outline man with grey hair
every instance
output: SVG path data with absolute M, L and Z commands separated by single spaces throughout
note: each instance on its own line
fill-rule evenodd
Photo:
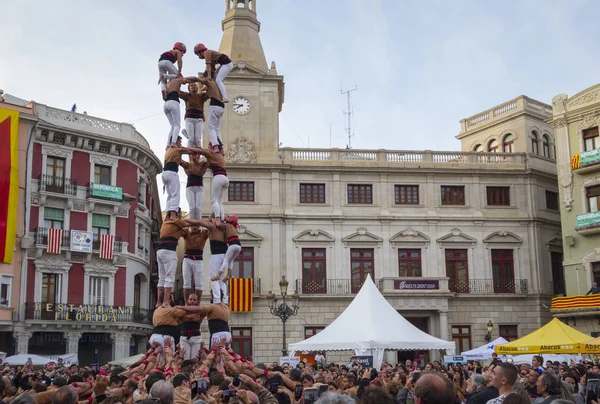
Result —
M 485 404 L 491 399 L 498 397 L 499 393 L 497 388 L 493 386 L 486 387 L 485 376 L 481 374 L 473 374 L 469 381 L 472 386 L 471 393 L 467 397 L 466 404 Z
M 68 385 L 62 387 L 57 390 L 52 397 L 52 404 L 78 404 L 78 395 L 74 387 Z
M 172 384 L 167 381 L 162 380 L 155 383 L 150 390 L 150 394 L 152 398 L 156 398 L 160 400 L 161 404 L 173 404 L 174 400 L 174 388 Z
M 554 374 L 550 371 L 544 371 L 537 381 L 537 389 L 538 395 L 545 399 L 539 403 L 541 404 L 547 404 L 561 398 L 561 382 L 559 378 Z
M 355 399 L 351 395 L 331 392 L 326 392 L 317 400 L 315 404 L 356 404 Z

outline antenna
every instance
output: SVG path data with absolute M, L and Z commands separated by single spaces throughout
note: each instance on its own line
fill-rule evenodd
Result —
M 354 135 L 352 131 L 351 125 L 353 112 L 351 108 L 351 92 L 358 90 L 356 84 L 353 89 L 351 89 L 344 91 L 342 85 L 341 83 L 341 95 L 347 94 L 347 111 L 344 111 L 344 114 L 347 115 L 347 124 L 346 131 L 348 138 L 348 149 L 352 148 L 351 144 L 351 140 Z

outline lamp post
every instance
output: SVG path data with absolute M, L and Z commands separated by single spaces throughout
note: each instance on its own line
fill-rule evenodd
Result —
M 485 339 L 485 341 L 489 343 L 491 340 L 491 334 L 493 330 L 493 324 L 490 319 L 487 324 L 487 333 L 484 339 Z
M 282 352 L 283 356 L 287 356 L 286 329 L 286 321 L 293 316 L 297 315 L 299 307 L 299 295 L 296 290 L 292 295 L 292 303 L 291 307 L 286 303 L 287 291 L 289 283 L 283 276 L 279 283 L 282 301 L 278 306 L 276 296 L 270 290 L 267 298 L 269 309 L 271 314 L 281 319 L 283 324 L 283 329 Z

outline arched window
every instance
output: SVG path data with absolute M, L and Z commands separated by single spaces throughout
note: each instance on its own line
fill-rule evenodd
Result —
M 543 156 L 549 158 L 550 158 L 550 145 L 549 138 L 547 135 L 543 135 L 542 139 L 543 145 Z
M 494 139 L 495 140 L 491 140 L 488 144 L 488 152 L 492 152 L 494 153 L 498 151 L 498 141 Z
M 484 150 L 483 145 L 479 144 L 478 144 L 474 147 L 473 151 L 476 152 L 483 152 Z
M 514 151 L 514 145 L 513 147 L 514 140 L 514 136 L 511 134 L 507 134 L 503 139 L 503 152 L 508 153 L 513 153 Z
M 538 135 L 536 131 L 533 131 L 531 135 L 531 152 L 534 154 L 539 154 Z

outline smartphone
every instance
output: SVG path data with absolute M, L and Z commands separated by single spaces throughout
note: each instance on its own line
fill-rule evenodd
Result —
M 328 388 L 329 386 L 325 384 L 326 385 L 323 385 L 319 386 L 318 391 L 318 395 L 320 398 L 320 396 L 328 391 Z
M 598 399 L 598 393 L 600 386 L 600 379 L 595 378 L 591 379 L 590 378 L 589 379 L 590 375 L 588 372 L 588 379 L 586 385 L 586 404 L 590 404 Z
M 279 384 L 277 383 L 273 383 L 269 385 L 269 391 L 273 394 L 277 393 L 279 388 Z
M 318 399 L 318 390 L 315 388 L 310 388 L 304 389 L 303 394 L 303 400 L 304 404 L 310 404 L 316 402 Z
M 190 383 L 191 395 L 191 397 L 194 398 L 198 395 L 198 381 L 195 380 Z
M 233 386 L 238 387 L 240 386 L 240 381 L 239 376 L 235 375 L 237 376 L 234 376 L 233 381 Z
M 223 390 L 221 393 L 221 397 L 224 398 L 228 398 L 236 396 L 237 392 L 237 390 L 233 389 L 231 390 Z
M 199 394 L 203 394 L 207 393 L 208 388 L 207 381 L 203 379 L 199 381 L 198 382 L 198 392 Z
M 295 400 L 298 401 L 302 398 L 303 389 L 304 389 L 303 385 L 301 384 L 297 384 L 295 388 Z

